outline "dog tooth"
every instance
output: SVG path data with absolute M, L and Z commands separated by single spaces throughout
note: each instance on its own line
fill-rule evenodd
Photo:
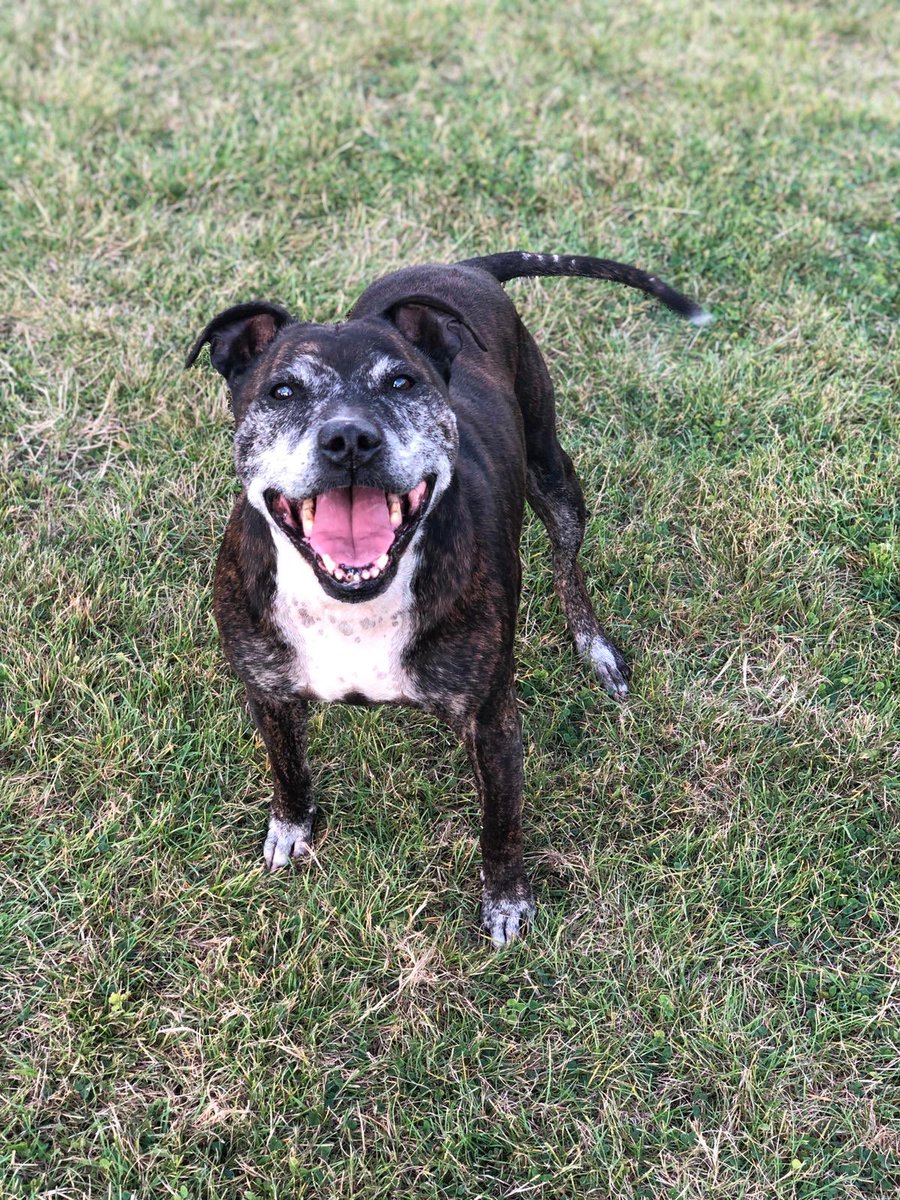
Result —
M 387 497 L 390 521 L 392 528 L 397 529 L 402 523 L 402 514 L 400 497 L 398 495 L 389 493 Z
M 411 515 L 416 512 L 420 506 L 426 490 L 426 484 L 423 479 L 416 487 L 409 492 L 407 496 L 410 508 Z
M 373 579 L 377 578 L 381 572 L 377 565 L 372 565 L 369 569 L 369 577 Z
M 273 509 L 281 518 L 288 527 L 296 527 L 296 523 L 290 501 L 283 495 L 279 495 L 274 502 Z
M 321 556 L 322 563 L 329 574 L 334 574 L 336 567 L 335 561 L 326 553 Z
M 307 537 L 311 535 L 314 527 L 315 503 L 313 497 L 308 497 L 303 500 L 301 508 L 301 515 L 303 531 Z
M 375 567 L 380 571 L 384 570 L 388 564 L 389 558 L 388 553 L 383 553 L 375 562 Z
M 335 567 L 333 574 L 334 578 L 339 581 L 344 581 L 345 577 L 344 571 L 340 567 Z
M 366 568 L 361 571 L 361 575 L 364 580 L 368 580 L 371 578 L 371 574 L 370 569 Z

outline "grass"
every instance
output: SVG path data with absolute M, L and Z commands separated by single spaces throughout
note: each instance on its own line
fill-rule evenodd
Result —
M 896 234 L 890 6 L 877 4 L 503 3 L 81 2 L 4 9 L 0 136 L 2 465 L 3 817 L 0 911 L 0 1195 L 61 1198 L 566 1197 L 843 1200 L 894 1195 L 900 1183 L 898 987 L 898 417 L 893 289 L 900 272 Z M 543 532 L 529 523 L 519 657 L 528 791 L 527 856 L 541 908 L 526 942 L 497 956 L 477 934 L 477 805 L 462 753 L 443 729 L 415 713 L 320 709 L 311 734 L 323 814 L 315 865 L 288 877 L 259 871 L 267 772 L 235 684 L 220 660 L 210 613 L 211 565 L 234 491 L 224 390 L 210 373 L 181 374 L 184 349 L 213 312 L 243 297 L 277 298 L 305 318 L 337 319 L 368 280 L 401 264 L 515 248 L 599 253 L 647 266 L 715 309 L 718 322 L 700 335 L 638 296 L 591 283 L 542 282 L 510 289 L 552 363 L 563 432 L 589 494 L 591 526 L 583 557 L 603 614 L 635 664 L 634 695 L 623 708 L 606 701 L 570 652 L 550 585 Z

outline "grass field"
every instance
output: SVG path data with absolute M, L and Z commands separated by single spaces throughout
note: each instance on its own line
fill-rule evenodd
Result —
M 2 389 L 2 894 L 0 898 L 0 1196 L 76 1198 L 656 1198 L 845 1200 L 896 1195 L 900 1184 L 900 884 L 898 880 L 898 488 L 896 146 L 892 6 L 869 3 L 474 3 L 46 0 L 4 7 L 0 20 L 0 385 Z M 477 802 L 463 754 L 445 730 L 414 712 L 318 709 L 311 732 L 322 815 L 315 864 L 290 876 L 260 872 L 268 776 L 236 683 L 221 662 L 210 612 L 213 558 L 234 493 L 225 389 L 211 371 L 181 373 L 184 350 L 208 317 L 239 298 L 277 298 L 305 318 L 336 320 L 369 279 L 403 264 L 515 248 L 604 254 L 652 269 L 715 310 L 718 321 L 701 334 L 633 292 L 572 280 L 510 285 L 556 379 L 563 436 L 585 483 L 592 519 L 583 557 L 602 616 L 635 665 L 633 695 L 621 708 L 605 698 L 572 654 L 552 592 L 543 531 L 529 522 L 519 656 L 527 783 L 526 854 L 541 908 L 526 941 L 499 956 L 477 932 Z

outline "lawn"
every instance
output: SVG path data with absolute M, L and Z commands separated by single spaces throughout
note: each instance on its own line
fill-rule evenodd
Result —
M 900 1182 L 900 874 L 898 870 L 898 429 L 896 308 L 896 27 L 890 5 L 669 0 L 604 3 L 196 0 L 41 0 L 0 13 L 0 382 L 2 421 L 2 890 L 0 894 L 0 1196 L 153 1200 L 434 1197 L 629 1200 L 843 1200 L 896 1195 Z M 181 371 L 189 341 L 217 310 L 244 298 L 273 298 L 308 319 L 337 320 L 368 281 L 401 265 L 514 249 L 602 254 L 651 269 L 716 311 L 716 324 L 699 332 L 638 294 L 588 281 L 534 281 L 508 288 L 547 356 L 558 389 L 561 435 L 584 481 L 591 518 L 583 559 L 601 615 L 635 666 L 631 698 L 610 702 L 572 653 L 552 591 L 544 530 L 528 521 L 518 660 L 526 749 L 526 855 L 540 909 L 526 940 L 499 955 L 477 931 L 477 800 L 462 750 L 439 724 L 407 710 L 317 709 L 311 748 L 322 813 L 314 864 L 270 877 L 259 869 L 269 780 L 238 686 L 221 661 L 211 614 L 211 567 L 235 490 L 225 389 L 212 371 Z

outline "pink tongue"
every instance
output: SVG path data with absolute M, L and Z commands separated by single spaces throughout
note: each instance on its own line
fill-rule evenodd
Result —
M 394 536 L 384 491 L 373 488 L 355 487 L 332 490 L 317 496 L 313 532 L 308 541 L 319 556 L 329 555 L 338 566 L 366 566 L 373 563 L 391 547 Z

